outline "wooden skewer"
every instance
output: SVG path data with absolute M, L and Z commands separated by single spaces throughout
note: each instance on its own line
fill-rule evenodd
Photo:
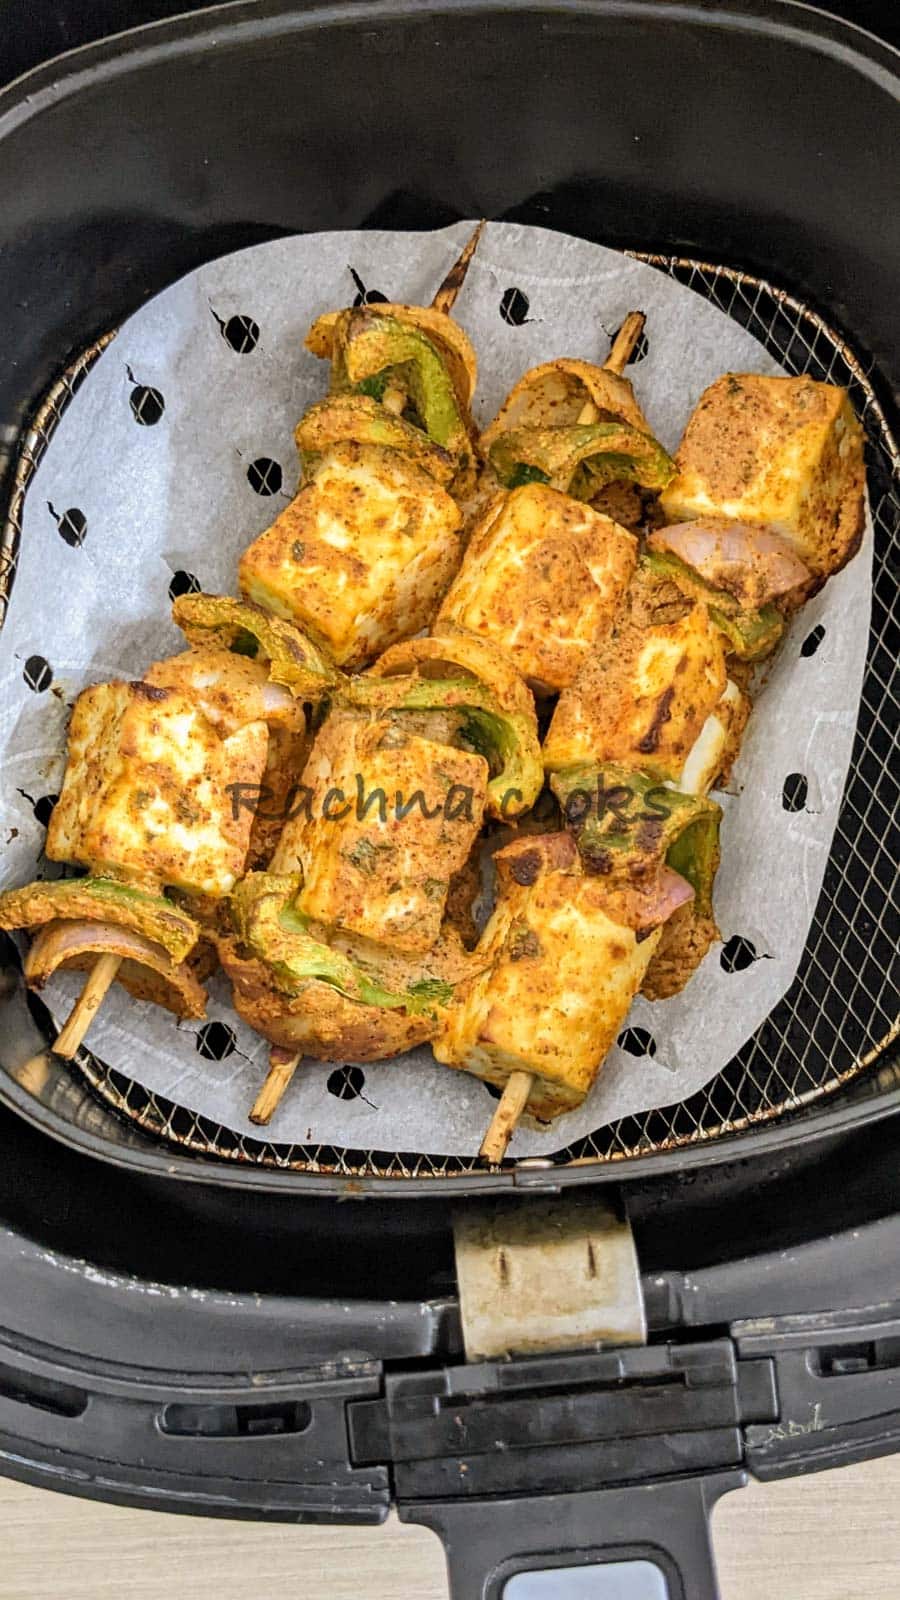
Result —
M 270 1052 L 270 1065 L 266 1078 L 249 1115 L 252 1122 L 258 1125 L 268 1124 L 287 1088 L 302 1057 L 302 1052 L 292 1053 L 288 1049 L 278 1046 L 273 1046 Z
M 508 1079 L 480 1148 L 480 1156 L 493 1164 L 499 1164 L 503 1159 L 509 1142 L 528 1101 L 534 1082 L 534 1075 L 525 1071 L 514 1071 Z
M 482 218 L 457 260 L 452 266 L 438 289 L 432 301 L 432 309 L 449 315 L 462 288 L 472 259 L 484 228 L 486 219 Z
M 482 220 L 436 292 L 430 308 L 449 315 L 463 285 L 484 225 Z M 392 380 L 385 389 L 380 402 L 389 411 L 396 415 L 402 415 L 408 400 L 408 394 L 401 384 Z
M 643 312 L 630 312 L 618 332 L 603 368 L 621 375 L 631 356 L 643 330 L 646 318 Z M 590 425 L 599 419 L 600 412 L 593 400 L 588 400 L 579 413 L 577 420 L 578 425 Z
M 75 1056 L 108 990 L 115 978 L 122 958 L 113 954 L 106 954 L 99 957 L 93 966 L 80 996 L 52 1047 L 53 1053 L 67 1060 Z
M 605 369 L 621 375 L 629 361 L 644 329 L 646 318 L 644 312 L 634 311 L 628 314 L 617 333 L 604 365 Z

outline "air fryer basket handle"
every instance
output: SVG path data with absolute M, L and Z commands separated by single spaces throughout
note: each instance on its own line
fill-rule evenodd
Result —
M 451 1600 L 567 1600 L 566 1568 L 571 1570 L 573 1600 L 667 1600 L 720 1600 L 708 1520 L 720 1495 L 746 1483 L 746 1473 L 736 1469 L 715 1474 L 574 1493 L 470 1501 L 458 1498 L 430 1503 L 397 1503 L 401 1520 L 426 1525 L 439 1535 L 447 1557 Z M 588 1579 L 584 1567 L 599 1567 Z

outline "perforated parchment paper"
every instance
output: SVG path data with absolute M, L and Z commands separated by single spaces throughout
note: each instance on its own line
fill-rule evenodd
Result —
M 27 495 L 18 570 L 0 646 L 0 884 L 5 887 L 58 871 L 41 856 L 45 820 L 63 775 L 67 713 L 77 693 L 90 682 L 141 675 L 151 661 L 184 647 L 169 615 L 170 587 L 233 592 L 239 554 L 272 520 L 293 493 L 299 471 L 291 431 L 304 408 L 326 390 L 327 370 L 302 347 L 311 319 L 365 291 L 427 303 L 473 226 L 462 223 L 433 234 L 347 232 L 289 238 L 230 255 L 186 277 L 131 317 L 93 368 L 61 421 Z M 723 937 L 745 936 L 758 956 L 745 970 L 727 971 L 714 947 L 681 996 L 662 1002 L 636 1001 L 628 1023 L 648 1032 L 656 1051 L 639 1057 L 615 1047 L 584 1105 L 545 1131 L 523 1128 L 515 1134 L 512 1154 L 546 1154 L 620 1116 L 675 1102 L 707 1084 L 785 993 L 797 969 L 822 880 L 851 753 L 869 626 L 872 529 L 858 556 L 796 619 L 757 702 L 725 808 L 715 907 Z M 628 309 L 646 311 L 647 354 L 629 369 L 640 401 L 661 441 L 672 450 L 702 389 L 723 370 L 780 371 L 758 342 L 711 305 L 656 270 L 594 245 L 536 228 L 492 223 L 486 228 L 455 313 L 477 346 L 481 370 L 476 415 L 486 422 L 512 383 L 530 366 L 561 354 L 601 359 Z M 273 1140 L 466 1156 L 476 1151 L 494 1103 L 481 1082 L 438 1065 L 426 1049 L 366 1068 L 360 1094 L 341 1099 L 333 1065 L 304 1063 L 270 1125 Z M 93 1053 L 151 1089 L 242 1134 L 255 1132 L 246 1115 L 266 1070 L 267 1045 L 235 1017 L 221 976 L 211 983 L 208 1023 L 182 1023 L 114 988 L 89 1034 Z M 55 1016 L 64 1016 L 84 977 L 61 974 L 46 993 Z M 807 780 L 806 804 L 794 813 L 782 805 L 784 779 L 796 772 Z M 803 654 L 801 645 L 818 623 L 825 629 L 817 651 Z

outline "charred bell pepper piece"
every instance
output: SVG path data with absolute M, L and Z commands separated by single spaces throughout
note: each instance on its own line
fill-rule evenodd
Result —
M 406 455 L 442 485 L 449 484 L 456 471 L 456 462 L 450 452 L 426 439 L 421 430 L 393 413 L 368 394 L 334 394 L 308 408 L 294 433 L 305 475 L 323 454 L 336 443 L 347 441 L 384 446 Z
M 313 980 L 329 984 L 349 999 L 365 1005 L 404 1011 L 411 1016 L 431 1014 L 436 1006 L 446 1005 L 453 996 L 453 984 L 434 978 L 413 979 L 399 992 L 388 987 L 374 968 L 368 970 L 345 953 L 326 944 L 310 930 L 310 922 L 295 903 L 303 881 L 300 875 L 248 874 L 232 894 L 232 919 L 241 942 L 270 969 L 277 985 L 287 994 L 296 995 Z
M 315 701 L 328 694 L 342 676 L 322 652 L 293 623 L 272 614 L 256 603 L 227 596 L 203 594 L 187 594 L 177 598 L 173 605 L 173 618 L 192 644 L 210 644 L 265 662 L 271 682 L 288 687 L 297 698 Z
M 445 310 L 396 303 L 384 303 L 379 305 L 377 314 L 418 330 L 435 346 L 450 373 L 461 409 L 465 414 L 471 404 L 477 381 L 477 360 L 475 351 L 467 335 Z M 326 312 L 314 322 L 306 338 L 306 347 L 317 357 L 335 361 L 343 328 L 351 313 L 350 309 Z
M 613 420 L 564 427 L 522 428 L 501 434 L 490 446 L 489 459 L 504 486 L 516 487 L 540 474 L 540 480 L 579 500 L 589 500 L 598 490 L 610 482 L 627 480 L 653 490 L 663 489 L 675 472 L 673 461 L 653 437 L 629 425 Z
M 724 589 L 715 588 L 675 555 L 655 549 L 649 549 L 644 558 L 650 570 L 662 578 L 670 578 L 686 595 L 706 603 L 711 620 L 729 642 L 730 651 L 743 661 L 760 661 L 775 649 L 784 631 L 784 617 L 774 605 L 767 604 L 755 610 L 742 610 L 734 596 Z
M 0 894 L 0 928 L 13 930 L 39 927 L 54 920 L 108 923 L 126 928 L 161 946 L 176 963 L 181 962 L 193 948 L 200 934 L 198 923 L 184 911 L 165 898 L 110 878 L 88 877 L 37 882 Z
M 543 771 L 534 702 L 530 692 L 514 667 L 489 643 L 461 632 L 449 631 L 439 637 L 411 639 L 394 646 L 382 655 L 367 675 L 352 682 L 350 694 L 382 715 L 393 712 L 451 709 L 461 712 L 460 741 L 485 757 L 491 770 L 487 791 L 489 811 L 509 819 L 531 808 L 543 786 Z
M 339 325 L 336 349 L 342 362 L 347 385 L 354 388 L 396 370 L 399 382 L 406 393 L 416 421 L 432 441 L 458 457 L 468 457 L 471 452 L 471 442 L 451 374 L 437 347 L 419 328 L 363 309 L 348 314 L 346 321 Z
M 578 765 L 553 774 L 550 784 L 561 806 L 566 825 L 574 836 L 585 871 L 614 878 L 622 875 L 637 878 L 656 871 L 663 862 L 688 879 L 699 901 L 710 894 L 712 879 L 705 876 L 718 854 L 716 844 L 721 816 L 720 806 L 705 797 L 685 794 L 662 783 L 648 773 L 612 763 Z

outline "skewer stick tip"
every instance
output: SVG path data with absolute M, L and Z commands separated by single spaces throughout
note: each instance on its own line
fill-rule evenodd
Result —
M 451 267 L 437 291 L 432 302 L 432 309 L 449 315 L 465 281 L 469 267 L 484 228 L 486 219 L 482 219 L 467 242 L 458 258 Z
M 505 1155 L 508 1145 L 529 1098 L 534 1080 L 533 1074 L 523 1071 L 513 1071 L 508 1079 L 480 1148 L 480 1156 L 492 1164 L 499 1164 Z
M 300 1053 L 295 1053 L 275 1045 L 270 1052 L 270 1063 L 267 1075 L 249 1115 L 250 1119 L 254 1124 L 264 1126 L 269 1122 L 288 1087 L 299 1063 L 302 1058 Z
M 604 365 L 605 369 L 621 376 L 632 355 L 643 331 L 646 319 L 645 314 L 640 311 L 633 311 L 627 315 L 616 335 Z

